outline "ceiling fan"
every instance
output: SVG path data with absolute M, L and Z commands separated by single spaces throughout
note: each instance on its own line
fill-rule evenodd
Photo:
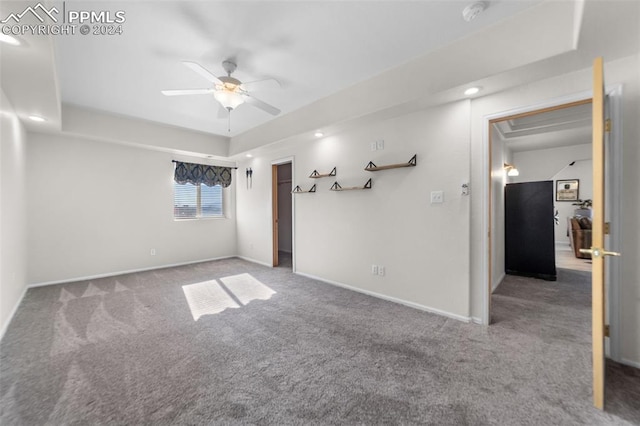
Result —
M 163 90 L 160 92 L 167 96 L 190 95 L 208 95 L 212 94 L 215 98 L 229 113 L 240 105 L 246 103 L 262 110 L 272 115 L 278 115 L 281 110 L 258 99 L 253 96 L 250 91 L 268 88 L 280 88 L 279 82 L 274 79 L 267 79 L 249 82 L 243 82 L 230 75 L 237 69 L 237 64 L 231 60 L 226 60 L 221 63 L 223 68 L 227 72 L 227 76 L 223 76 L 217 77 L 202 66 L 197 63 L 189 61 L 182 61 L 183 64 L 203 77 L 213 84 L 211 88 L 193 89 Z

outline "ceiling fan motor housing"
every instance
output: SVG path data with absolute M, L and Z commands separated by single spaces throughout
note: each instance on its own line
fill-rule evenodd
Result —
M 239 80 L 235 78 L 228 76 L 223 76 L 218 79 L 224 84 L 224 88 L 228 90 L 234 90 L 243 83 Z
M 238 65 L 234 62 L 229 60 L 226 60 L 222 62 L 222 66 L 229 76 L 236 70 L 237 66 Z

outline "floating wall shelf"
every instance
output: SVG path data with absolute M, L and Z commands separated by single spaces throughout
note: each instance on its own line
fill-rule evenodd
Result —
M 307 191 L 302 190 L 300 186 L 296 186 L 292 192 L 293 193 L 315 193 L 316 191 L 316 186 L 315 184 Z
M 339 191 L 356 190 L 371 189 L 372 185 L 372 179 L 369 179 L 365 184 L 364 186 L 350 187 L 341 187 L 337 181 L 331 186 L 330 190 L 333 191 Z
M 392 165 L 376 166 L 373 162 L 369 162 L 367 166 L 366 166 L 364 170 L 369 171 L 379 171 L 398 168 L 415 167 L 417 163 L 417 154 L 415 154 L 407 163 L 393 164 Z
M 315 170 L 311 173 L 309 177 L 312 178 L 321 178 L 325 177 L 336 176 L 336 167 L 335 167 L 330 171 L 332 172 L 322 174 Z

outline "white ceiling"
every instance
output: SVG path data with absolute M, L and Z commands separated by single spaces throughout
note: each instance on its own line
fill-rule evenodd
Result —
M 553 148 L 567 146 L 587 144 L 591 144 L 592 116 L 592 106 L 590 103 L 557 110 L 499 122 L 494 124 L 498 136 L 512 152 L 519 152 Z
M 282 89 L 256 92 L 257 97 L 281 109 L 283 115 L 476 32 L 541 2 L 539 1 L 491 1 L 486 12 L 469 24 L 462 19 L 462 10 L 470 1 L 442 1 L 244 1 L 66 2 L 77 9 L 125 11 L 126 17 L 122 35 L 100 36 L 96 35 L 55 37 L 57 67 L 62 102 L 220 135 L 234 136 L 268 122 L 273 117 L 251 106 L 242 105 L 232 113 L 230 134 L 226 118 L 217 118 L 219 106 L 212 96 L 165 97 L 159 93 L 163 89 L 208 87 L 208 82 L 181 64 L 183 60 L 197 61 L 217 75 L 224 75 L 220 62 L 233 57 L 239 66 L 234 76 L 246 82 L 272 76 L 282 83 Z M 411 81 L 389 81 L 390 85 L 410 85 Z
M 460 14 L 467 1 L 348 1 L 273 1 L 235 2 L 169 1 L 104 2 L 67 0 L 67 8 L 126 10 L 123 36 L 22 35 L 23 46 L 15 47 L 0 42 L 0 85 L 12 110 L 20 117 L 28 131 L 61 133 L 210 158 L 233 159 L 272 143 L 289 139 L 312 140 L 315 129 L 322 129 L 326 135 L 335 135 L 352 125 L 361 125 L 464 99 L 463 90 L 474 84 L 484 87 L 471 104 L 491 102 L 493 94 L 571 72 L 588 70 L 595 56 L 604 56 L 607 64 L 640 52 L 640 1 L 588 0 L 520 2 L 516 0 L 495 1 L 472 24 L 465 24 Z M 167 98 L 158 93 L 162 89 L 206 86 L 208 82 L 179 63 L 184 59 L 197 60 L 215 72 L 221 60 L 234 55 L 240 65 L 236 76 L 244 80 L 276 76 L 285 86 L 278 92 L 259 92 L 260 97 L 285 111 L 276 118 L 242 104 L 234 114 L 231 134 L 226 132 L 226 121 L 216 119 L 218 107 L 211 98 Z M 37 0 L 0 1 L 0 19 L 25 9 Z M 30 114 L 42 115 L 49 121 L 37 124 L 27 119 Z M 19 23 L 38 24 L 35 17 L 27 14 Z M 573 91 L 590 89 L 578 84 Z

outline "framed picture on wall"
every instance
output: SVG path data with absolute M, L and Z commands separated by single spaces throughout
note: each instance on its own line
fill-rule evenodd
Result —
M 579 179 L 574 179 L 570 180 L 556 180 L 556 201 L 577 201 L 579 198 Z

